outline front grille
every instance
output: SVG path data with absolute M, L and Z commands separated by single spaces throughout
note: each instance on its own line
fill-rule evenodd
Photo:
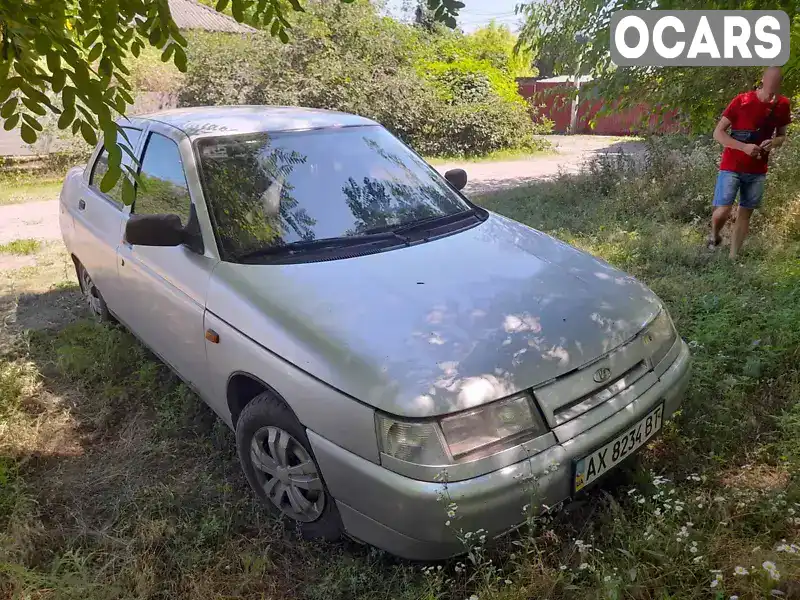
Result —
M 641 361 L 602 388 L 593 390 L 589 393 L 577 399 L 554 410 L 553 415 L 556 425 L 560 425 L 586 412 L 617 395 L 632 385 L 647 373 L 649 368 L 645 361 Z

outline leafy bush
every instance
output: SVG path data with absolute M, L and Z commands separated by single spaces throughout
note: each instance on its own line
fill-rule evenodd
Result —
M 283 45 L 265 32 L 243 37 L 215 34 L 198 34 L 189 38 L 190 68 L 180 88 L 180 105 L 254 104 L 273 105 L 298 105 L 352 112 L 376 120 L 424 155 L 480 155 L 496 149 L 537 148 L 532 134 L 547 132 L 547 125 L 536 128 L 516 87 L 513 71 L 518 69 L 506 39 L 497 32 L 488 38 L 486 53 L 479 52 L 480 43 L 469 36 L 451 32 L 430 32 L 380 16 L 370 3 L 363 1 L 343 9 L 340 2 L 325 0 L 313 4 L 295 24 L 292 43 Z M 439 50 L 443 45 L 449 49 L 442 59 Z M 504 51 L 506 68 L 500 68 Z

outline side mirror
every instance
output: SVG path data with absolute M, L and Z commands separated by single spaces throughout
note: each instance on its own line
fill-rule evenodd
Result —
M 446 180 L 456 189 L 460 191 L 466 186 L 468 179 L 466 171 L 462 169 L 452 169 L 447 171 L 444 176 Z
M 125 230 L 125 240 L 131 245 L 154 246 L 166 247 L 171 246 L 178 246 L 187 241 L 187 236 L 181 223 L 180 216 L 173 214 L 132 214 L 128 219 Z

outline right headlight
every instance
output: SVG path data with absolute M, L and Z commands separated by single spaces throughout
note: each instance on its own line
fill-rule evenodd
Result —
M 532 438 L 544 434 L 547 430 L 529 393 L 521 393 L 508 398 L 435 420 L 419 422 L 397 420 L 385 415 L 378 415 L 378 428 L 382 452 L 403 461 L 426 466 L 450 465 L 467 456 L 473 457 L 502 448 L 503 443 L 513 439 Z
M 648 327 L 646 331 L 644 340 L 646 347 L 650 349 L 652 365 L 657 365 L 664 359 L 674 344 L 677 338 L 677 333 L 670 317 L 666 309 L 663 307 L 659 314 Z

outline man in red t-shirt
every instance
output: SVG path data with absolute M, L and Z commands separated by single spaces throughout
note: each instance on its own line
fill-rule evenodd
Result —
M 720 232 L 728 219 L 738 191 L 739 206 L 732 234 L 730 249 L 730 258 L 735 259 L 749 230 L 749 223 L 753 210 L 760 205 L 763 194 L 769 152 L 783 144 L 790 121 L 790 101 L 779 93 L 782 76 L 780 67 L 769 67 L 763 72 L 761 88 L 740 94 L 734 98 L 725 110 L 714 131 L 714 139 L 724 146 L 714 194 L 711 233 L 708 244 L 712 249 L 721 243 Z

